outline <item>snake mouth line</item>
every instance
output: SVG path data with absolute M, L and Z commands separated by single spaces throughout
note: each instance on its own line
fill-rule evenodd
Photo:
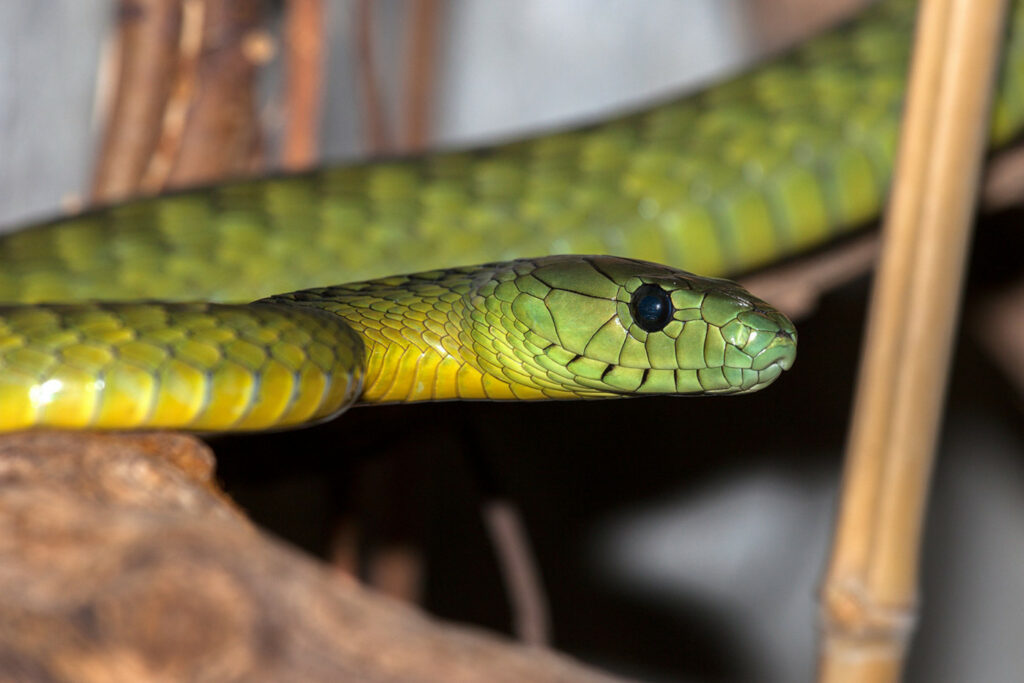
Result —
M 759 372 L 759 381 L 748 389 L 732 392 L 735 395 L 751 394 L 766 388 L 773 383 L 786 370 L 792 368 L 793 357 L 773 361 Z

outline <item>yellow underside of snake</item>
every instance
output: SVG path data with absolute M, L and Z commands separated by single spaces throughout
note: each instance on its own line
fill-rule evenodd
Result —
M 703 278 L 657 264 L 605 256 L 554 256 L 407 275 L 278 295 L 246 305 L 167 303 L 104 303 L 0 306 L 0 432 L 43 426 L 63 428 L 177 428 L 206 431 L 278 428 L 318 421 L 335 415 L 357 400 L 366 403 L 458 399 L 560 399 L 655 394 L 723 394 L 756 391 L 776 379 L 795 359 L 796 333 L 788 319 L 728 281 Z

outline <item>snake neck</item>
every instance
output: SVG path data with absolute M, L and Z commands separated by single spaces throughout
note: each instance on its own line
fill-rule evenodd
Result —
M 495 269 L 485 266 L 450 269 L 300 291 L 272 297 L 264 301 L 313 307 L 342 317 L 360 334 L 365 346 L 365 380 L 360 402 L 377 403 L 462 399 L 505 399 L 546 398 L 538 389 L 505 381 L 499 372 L 488 372 L 488 360 L 481 356 L 478 336 L 473 333 L 474 326 L 487 325 L 487 314 L 479 291 L 492 285 Z

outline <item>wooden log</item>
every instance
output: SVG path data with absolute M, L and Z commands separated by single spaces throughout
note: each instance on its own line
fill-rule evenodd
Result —
M 405 681 L 537 681 L 590 682 L 615 680 L 550 651 L 511 644 L 481 631 L 441 624 L 410 607 L 382 597 L 260 532 L 219 490 L 213 480 L 214 458 L 206 446 L 191 437 L 169 434 L 125 435 L 36 432 L 0 437 L 0 671 L 13 680 L 90 681 L 202 680 Z

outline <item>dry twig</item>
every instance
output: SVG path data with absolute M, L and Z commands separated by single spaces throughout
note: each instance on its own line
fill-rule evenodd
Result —
M 286 12 L 284 32 L 286 80 L 285 87 L 285 128 L 282 149 L 282 166 L 288 170 L 299 170 L 313 166 L 319 155 L 319 139 L 320 119 L 322 111 L 325 56 L 325 11 L 323 0 L 289 0 L 286 6 Z
M 439 0 L 412 0 L 407 30 L 405 114 L 402 143 L 404 152 L 422 151 L 428 143 L 431 130 L 431 100 L 435 87 L 439 15 L 441 8 Z
M 749 22 L 758 39 L 760 49 L 769 51 L 778 49 L 835 23 L 843 17 L 851 16 L 870 2 L 869 0 L 758 0 L 753 0 L 749 16 Z
M 481 505 L 483 520 L 496 553 L 513 616 L 513 630 L 521 642 L 536 646 L 547 646 L 550 640 L 550 624 L 547 599 L 524 524 L 517 508 L 511 501 L 493 497 Z
M 118 9 L 115 49 L 108 52 L 115 59 L 101 67 L 116 72 L 112 104 L 103 107 L 107 113 L 99 156 L 95 167 L 90 195 L 93 202 L 112 202 L 135 194 L 159 138 L 161 125 L 177 67 L 182 20 L 179 3 L 172 0 L 122 0 Z
M 373 3 L 369 0 L 357 0 L 355 11 L 356 17 L 355 55 L 364 106 L 364 122 L 367 151 L 370 155 L 388 152 L 391 148 L 391 137 L 376 71 L 373 44 Z

